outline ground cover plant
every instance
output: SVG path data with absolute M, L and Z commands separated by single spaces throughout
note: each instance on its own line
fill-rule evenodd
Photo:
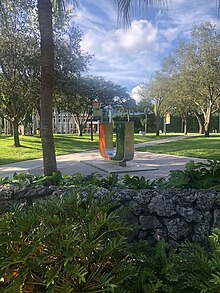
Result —
M 138 148 L 137 151 L 152 152 L 157 153 L 174 155 L 181 156 L 193 157 L 198 158 L 214 160 L 220 160 L 220 152 L 219 148 L 220 136 L 218 135 L 214 135 L 214 134 L 209 137 L 194 137 L 183 140 L 175 141 L 163 144 L 151 146 L 149 146 L 142 148 Z
M 0 165 L 22 161 L 27 160 L 41 158 L 42 156 L 42 149 L 40 140 L 40 136 L 20 136 L 21 147 L 17 148 L 13 147 L 13 137 L 11 136 L 0 135 Z M 58 134 L 54 136 L 56 151 L 56 155 L 60 155 L 85 151 L 94 150 L 98 150 L 98 134 L 94 134 L 94 139 L 91 143 L 89 134 L 85 134 L 81 137 L 71 134 Z M 134 142 L 138 143 L 160 139 L 166 138 L 166 136 L 161 135 L 158 139 L 154 134 L 150 134 L 143 136 L 135 133 L 134 138 Z M 169 136 L 175 136 L 175 133 Z

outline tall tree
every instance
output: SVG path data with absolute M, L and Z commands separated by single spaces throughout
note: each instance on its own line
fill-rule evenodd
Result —
M 200 126 L 201 124 L 201 116 L 203 119 L 205 136 L 209 136 L 209 127 L 212 114 L 219 110 L 220 86 L 219 73 L 220 75 L 220 62 L 219 58 L 220 54 L 220 31 L 210 23 L 206 23 L 193 28 L 191 35 L 191 39 L 189 43 L 184 42 L 180 43 L 176 52 L 176 70 L 171 76 L 170 84 L 172 89 L 171 94 L 175 102 L 176 106 L 180 107 L 185 105 L 185 110 L 191 108 L 197 118 Z
M 188 89 L 190 89 L 190 93 L 194 103 L 203 115 L 204 119 L 204 130 L 205 136 L 209 136 L 209 128 L 212 114 L 219 110 L 218 101 L 220 97 L 220 62 L 219 58 L 220 54 L 220 32 L 215 26 L 210 23 L 206 23 L 193 28 L 191 35 L 192 41 L 181 48 L 180 57 L 182 62 L 181 71 L 188 85 Z
M 32 86 L 39 73 L 39 65 L 37 62 L 39 59 L 39 50 L 38 38 L 34 32 L 32 24 L 30 20 L 32 8 L 24 3 L 19 3 L 15 6 L 12 5 L 13 1 L 4 2 L 4 18 L 0 18 L 0 89 L 1 93 L 0 98 L 0 116 L 10 121 L 13 126 L 14 146 L 19 147 L 20 146 L 18 129 L 18 124 L 22 122 L 32 109 L 33 103 L 31 98 Z M 25 103 L 27 107 L 23 107 Z
M 167 78 L 164 73 L 156 72 L 154 77 L 152 79 L 148 85 L 141 85 L 138 90 L 138 94 L 144 98 L 146 105 L 146 107 L 150 105 L 152 106 L 153 112 L 155 116 L 155 124 L 156 136 L 159 136 L 159 131 L 161 128 L 161 119 L 163 116 L 165 112 L 170 106 L 165 102 L 167 95 L 168 90 L 167 83 Z
M 52 4 L 50 0 L 38 0 L 38 10 L 39 24 L 41 39 L 41 78 L 42 92 L 40 102 L 40 107 L 41 111 L 40 116 L 41 126 L 40 128 L 41 132 L 41 136 L 43 156 L 44 174 L 47 175 L 51 175 L 52 173 L 57 171 L 57 167 L 55 155 L 55 149 L 53 137 L 52 119 L 53 97 L 54 73 L 54 46 L 53 37 L 52 14 Z

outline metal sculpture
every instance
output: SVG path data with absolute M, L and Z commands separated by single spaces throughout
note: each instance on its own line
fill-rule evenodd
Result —
M 106 160 L 110 160 L 117 163 L 121 166 L 126 166 L 126 162 L 132 160 L 134 156 L 134 123 L 131 121 L 124 121 L 122 122 L 116 122 L 116 152 L 113 151 L 113 128 L 111 123 L 100 123 L 99 128 L 99 149 L 101 156 L 105 158 Z

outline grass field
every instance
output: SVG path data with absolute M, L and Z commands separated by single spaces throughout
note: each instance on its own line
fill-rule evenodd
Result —
M 151 152 L 157 153 L 168 154 L 180 156 L 186 156 L 190 157 L 220 160 L 220 135 L 219 135 L 214 134 L 209 137 L 200 136 L 198 137 L 194 137 L 186 139 L 168 143 L 145 147 L 146 148 L 139 148 L 136 150 L 140 151 Z
M 20 142 L 22 147 L 17 148 L 13 147 L 13 137 L 10 136 L 0 135 L 0 165 L 22 161 L 27 160 L 41 158 L 42 156 L 42 151 L 41 144 L 39 136 L 20 136 Z M 94 140 L 92 143 L 90 140 L 90 135 L 86 134 L 81 137 L 76 136 L 71 134 L 59 134 L 54 136 L 56 151 L 56 155 L 81 152 L 91 150 L 98 149 L 98 135 L 94 135 Z M 151 134 L 144 136 L 135 133 L 135 143 L 150 141 L 157 139 L 162 139 L 168 137 L 162 135 L 158 138 L 153 134 Z M 175 136 L 174 134 L 169 136 Z
M 220 135 L 213 135 L 208 138 L 201 136 L 192 136 L 192 138 L 172 142 L 138 149 L 137 150 L 148 152 L 162 153 L 175 155 L 220 160 Z M 39 136 L 20 136 L 20 140 L 22 147 L 18 148 L 13 147 L 13 137 L 5 136 L 0 136 L 0 165 L 38 158 L 42 158 L 41 144 Z M 86 134 L 81 137 L 70 134 L 59 134 L 54 136 L 56 151 L 56 155 L 66 154 L 98 149 L 98 134 L 94 135 L 94 141 L 90 142 L 90 135 Z M 157 137 L 153 134 L 148 134 L 144 136 L 143 135 L 135 134 L 133 142 L 138 143 L 162 139 L 181 135 L 179 134 L 173 134 L 161 135 Z

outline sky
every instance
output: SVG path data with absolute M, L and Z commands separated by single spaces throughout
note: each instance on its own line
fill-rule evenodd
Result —
M 134 99 L 139 85 L 148 82 L 156 70 L 160 70 L 162 60 L 172 52 L 177 45 L 179 40 L 188 40 L 190 37 L 190 31 L 193 25 L 197 25 L 209 21 L 214 24 L 219 28 L 220 24 L 220 20 L 218 16 L 218 0 L 168 0 L 168 7 L 155 7 L 148 10 L 148 12 L 141 10 L 133 12 L 130 16 L 130 27 L 125 29 L 117 20 L 117 11 L 114 5 L 114 0 L 81 0 L 78 9 L 74 12 L 73 19 L 74 23 L 83 33 L 83 38 L 81 44 L 82 50 L 94 55 L 92 59 L 87 74 L 103 77 L 127 88 L 128 92 L 133 94 Z

